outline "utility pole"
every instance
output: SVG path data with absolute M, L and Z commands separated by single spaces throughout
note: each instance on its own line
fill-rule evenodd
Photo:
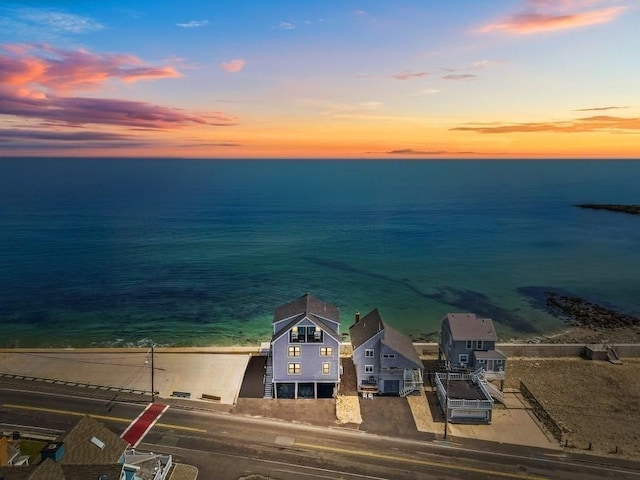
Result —
M 152 403 L 156 402 L 155 401 L 155 396 L 154 375 L 154 345 L 152 339 L 151 342 L 151 391 Z

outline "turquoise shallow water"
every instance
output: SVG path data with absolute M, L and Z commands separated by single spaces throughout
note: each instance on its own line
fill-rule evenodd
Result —
M 561 322 L 531 302 L 545 289 L 566 291 L 629 313 L 639 314 L 640 217 L 575 208 L 576 203 L 639 203 L 640 161 L 267 161 L 71 159 L 0 159 L 0 166 L 0 345 L 47 346 L 134 345 L 152 339 L 157 343 L 172 345 L 245 344 L 270 339 L 272 309 L 307 292 L 340 307 L 345 332 L 356 312 L 378 307 L 384 319 L 417 340 L 437 331 L 442 315 L 452 311 L 471 311 L 494 318 L 502 338 L 541 333 L 562 327 Z

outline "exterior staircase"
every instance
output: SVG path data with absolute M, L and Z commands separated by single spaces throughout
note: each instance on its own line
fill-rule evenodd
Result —
M 423 380 L 422 371 L 418 369 L 405 369 L 404 374 L 404 383 L 403 387 L 400 392 L 400 397 L 405 397 L 409 394 L 413 392 L 421 390 L 423 387 Z
M 620 359 L 615 349 L 611 346 L 607 345 L 607 359 L 610 363 L 620 365 L 624 363 L 620 360 Z
M 264 394 L 263 398 L 268 399 L 273 399 L 273 362 L 272 357 L 270 351 L 266 362 L 265 368 L 264 383 Z
M 503 392 L 494 385 L 488 381 L 485 377 L 485 370 L 481 367 L 472 374 L 474 379 L 478 381 L 495 400 L 503 404 L 504 404 L 504 396 Z

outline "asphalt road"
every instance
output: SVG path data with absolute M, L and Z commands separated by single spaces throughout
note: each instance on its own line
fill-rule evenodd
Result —
M 319 427 L 229 414 L 206 410 L 170 407 L 144 440 L 139 449 L 173 454 L 176 461 L 193 465 L 199 469 L 201 480 L 235 480 L 251 474 L 282 480 L 299 479 L 459 479 L 640 479 L 640 464 L 615 459 L 488 443 L 474 443 L 456 444 L 408 440 L 373 435 L 347 429 Z M 148 403 L 145 398 L 131 396 L 125 397 L 109 392 L 91 392 L 92 398 L 86 398 L 86 392 L 75 389 L 50 386 L 44 388 L 29 382 L 0 382 L 0 424 L 22 425 L 59 430 L 69 429 L 82 414 L 91 414 L 120 435 Z

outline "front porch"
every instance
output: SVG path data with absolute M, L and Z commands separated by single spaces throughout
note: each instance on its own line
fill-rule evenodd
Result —
M 365 379 L 361 379 L 358 385 L 358 392 L 365 396 L 376 394 L 395 395 L 399 395 L 403 397 L 412 393 L 423 389 L 423 375 L 421 369 L 403 369 L 401 379 L 399 370 L 391 374 L 387 371 L 384 371 L 379 378 L 375 376 L 369 376 Z
M 358 386 L 358 393 L 367 394 L 375 394 L 379 393 L 379 387 L 378 382 L 375 376 L 370 376 L 365 379 L 361 380 Z

